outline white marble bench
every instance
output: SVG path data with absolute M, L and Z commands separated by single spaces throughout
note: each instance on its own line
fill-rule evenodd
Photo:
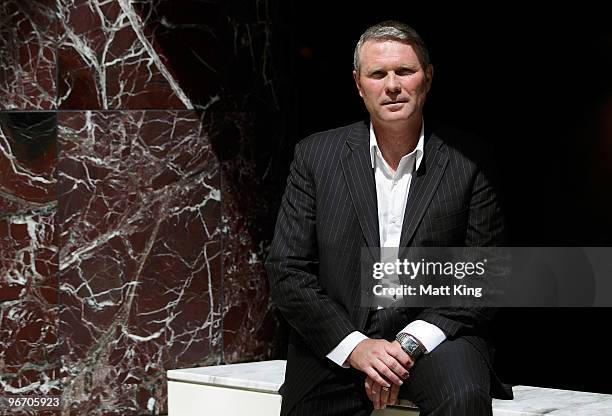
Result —
M 281 396 L 277 393 L 284 379 L 285 360 L 269 361 L 173 370 L 167 371 L 168 383 L 168 402 L 169 416 L 204 416 L 223 415 L 274 416 L 280 413 Z M 515 397 L 513 401 L 493 400 L 494 416 L 536 416 L 540 415 L 567 416 L 612 416 L 612 395 L 590 393 L 523 386 L 513 387 Z M 419 413 L 410 403 L 401 401 L 399 406 L 391 406 L 383 411 L 374 411 L 371 416 L 415 416 Z

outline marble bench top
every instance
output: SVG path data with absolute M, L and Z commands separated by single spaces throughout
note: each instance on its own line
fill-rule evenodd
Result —
M 571 416 L 612 416 L 612 395 L 583 392 L 526 386 L 513 386 L 514 400 L 493 400 L 494 416 L 531 416 L 538 415 Z
M 543 388 L 527 386 L 513 386 L 515 399 L 510 401 L 500 400 L 493 400 L 494 416 L 537 416 L 541 415 L 554 416 L 612 416 L 612 395 Z M 212 385 L 261 391 L 269 393 L 277 393 L 284 379 L 286 361 L 282 360 L 267 361 L 171 370 L 167 371 L 168 379 L 172 381 Z
M 266 361 L 215 366 L 205 367 L 168 370 L 167 374 L 168 380 L 205 384 L 212 384 L 220 386 L 238 388 L 249 389 L 273 393 L 277 393 L 284 380 L 286 360 L 274 360 L 272 361 Z

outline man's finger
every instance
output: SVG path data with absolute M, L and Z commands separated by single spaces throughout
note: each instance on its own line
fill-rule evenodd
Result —
M 406 368 L 391 355 L 388 355 L 380 358 L 387 366 L 394 373 L 402 380 L 406 378 L 408 373 L 408 369 Z M 395 383 L 396 381 L 390 380 L 391 381 Z
M 391 387 L 390 386 L 390 385 L 379 373 L 375 368 L 369 367 L 371 368 L 366 369 L 366 374 L 377 384 L 381 386 Z M 387 368 L 382 363 L 381 366 Z
M 403 382 L 388 366 L 382 359 L 379 359 L 378 363 L 375 364 L 375 369 L 380 375 L 386 379 L 391 383 L 401 385 Z M 389 383 L 380 383 L 377 379 L 373 379 L 382 386 L 390 387 Z
M 373 382 L 370 377 L 366 377 L 365 382 L 365 387 L 366 393 L 368 397 L 373 402 L 372 391 Z
M 413 367 L 414 363 L 412 359 L 401 347 L 396 340 L 388 345 L 386 349 L 388 353 L 396 359 L 404 368 L 409 369 Z
M 390 388 L 386 387 L 381 387 L 380 400 L 380 407 L 384 409 L 389 402 L 390 390 Z
M 398 398 L 400 387 L 399 385 L 393 384 L 391 387 L 389 397 L 388 404 L 393 405 L 399 404 L 398 403 Z
M 382 389 L 380 385 L 376 383 L 373 387 L 372 389 L 373 405 L 375 409 L 380 409 L 380 403 L 381 389 Z

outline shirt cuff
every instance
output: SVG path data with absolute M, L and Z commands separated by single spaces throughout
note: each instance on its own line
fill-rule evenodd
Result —
M 350 367 L 346 361 L 348 357 L 356 346 L 362 341 L 369 338 L 367 336 L 357 331 L 354 331 L 342 340 L 326 357 L 335 363 L 345 368 L 349 368 Z
M 420 341 L 426 349 L 426 355 L 432 351 L 446 339 L 446 337 L 442 330 L 436 326 L 423 320 L 415 320 L 409 324 L 401 331 L 412 335 Z

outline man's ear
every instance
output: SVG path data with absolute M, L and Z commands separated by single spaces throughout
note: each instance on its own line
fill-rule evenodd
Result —
M 429 64 L 426 70 L 427 82 L 428 86 L 427 87 L 427 92 L 431 88 L 432 80 L 433 79 L 434 71 L 433 65 Z
M 355 70 L 353 70 L 353 77 L 360 96 L 363 97 L 362 91 L 359 79 L 359 75 L 357 71 Z

